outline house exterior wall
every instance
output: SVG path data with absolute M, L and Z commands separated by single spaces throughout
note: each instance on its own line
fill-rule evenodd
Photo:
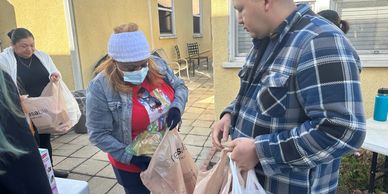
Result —
M 212 0 L 212 16 L 213 50 L 213 64 L 214 80 L 215 110 L 216 114 L 215 117 L 218 118 L 219 113 L 233 100 L 237 93 L 239 86 L 239 80 L 237 74 L 239 69 L 235 68 L 227 69 L 223 67 L 224 63 L 228 62 L 229 56 L 229 10 L 230 8 L 226 0 Z
M 24 0 L 15 0 L 11 1 L 0 1 L 0 37 L 3 42 L 3 48 L 10 46 L 10 41 L 6 34 L 12 29 L 18 27 L 23 27 L 29 29 L 33 34 L 35 38 L 35 44 L 36 48 L 49 54 L 52 58 L 57 67 L 62 74 L 63 79 L 70 89 L 74 89 L 74 83 L 72 73 L 71 57 L 70 56 L 64 9 L 63 0 L 43 0 L 37 1 L 32 4 L 28 3 Z
M 176 36 L 167 38 L 161 38 L 159 31 L 158 5 L 156 0 L 113 0 L 108 2 L 103 0 L 41 0 L 33 3 L 35 4 L 27 3 L 23 0 L 14 0 L 12 1 L 0 1 L 0 37 L 3 49 L 11 44 L 6 34 L 10 29 L 18 27 L 24 27 L 30 29 L 35 37 L 37 49 L 47 52 L 53 58 L 54 62 L 62 73 L 64 80 L 71 90 L 75 88 L 71 53 L 70 48 L 68 28 L 66 24 L 65 3 L 69 3 L 73 12 L 75 36 L 77 41 L 78 52 L 80 64 L 83 87 L 86 88 L 93 75 L 95 63 L 103 56 L 107 53 L 107 42 L 114 27 L 125 23 L 134 22 L 138 24 L 140 29 L 144 32 L 152 48 L 164 48 L 171 61 L 176 58 L 173 46 L 177 44 L 180 48 L 182 57 L 187 57 L 186 47 L 186 43 L 197 41 L 199 43 L 200 51 L 208 51 L 204 53 L 211 57 L 212 52 L 211 23 L 211 0 L 202 0 L 202 19 L 203 23 L 202 36 L 198 37 L 193 37 L 192 0 L 174 0 L 175 20 L 175 26 Z
M 108 4 L 103 0 L 90 0 L 78 1 L 74 0 L 73 4 L 80 58 L 83 77 L 83 81 L 85 88 L 92 77 L 94 69 L 94 65 L 99 59 L 107 53 L 107 42 L 112 32 L 114 27 L 126 23 L 133 22 L 139 24 L 139 29 L 144 32 L 152 49 L 163 48 L 171 60 L 176 58 L 173 49 L 176 44 L 180 47 L 181 55 L 186 56 L 186 43 L 196 41 L 199 43 L 201 51 L 209 50 L 206 54 L 211 55 L 211 51 L 212 47 L 211 43 L 210 12 L 210 0 L 203 0 L 203 32 L 202 37 L 198 38 L 193 37 L 192 7 L 191 0 L 174 0 L 175 20 L 175 26 L 176 36 L 167 38 L 161 38 L 159 31 L 158 6 L 156 0 L 116 0 L 112 1 Z M 149 7 L 150 5 L 151 14 L 149 14 Z
M 116 0 L 112 1 L 108 4 L 103 0 L 87 0 L 79 1 L 75 0 L 73 3 L 73 8 L 75 21 L 76 35 L 77 36 L 79 53 L 84 86 L 87 87 L 88 83 L 91 79 L 94 71 L 94 64 L 103 56 L 107 53 L 107 42 L 112 32 L 114 27 L 125 23 L 134 22 L 138 24 L 140 29 L 144 32 L 149 41 L 150 34 L 149 26 L 147 1 L 141 0 L 133 0 L 129 1 L 123 0 Z

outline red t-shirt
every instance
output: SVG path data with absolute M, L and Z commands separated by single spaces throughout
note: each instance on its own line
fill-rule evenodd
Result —
M 145 80 L 141 85 L 133 87 L 132 104 L 132 141 L 139 134 L 144 131 L 147 130 L 147 126 L 152 122 L 158 122 L 158 118 L 160 118 L 162 114 L 166 112 L 169 105 L 174 99 L 174 90 L 164 81 L 160 86 L 156 87 Z M 131 164 L 129 165 L 121 163 L 114 159 L 108 152 L 108 158 L 111 164 L 118 169 L 130 172 L 141 172 L 141 169 L 135 165 Z

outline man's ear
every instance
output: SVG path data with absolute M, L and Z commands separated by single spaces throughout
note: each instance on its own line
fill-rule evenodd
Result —
M 275 0 L 263 0 L 264 2 L 264 10 L 267 12 L 270 10 L 273 5 L 274 1 L 277 1 Z

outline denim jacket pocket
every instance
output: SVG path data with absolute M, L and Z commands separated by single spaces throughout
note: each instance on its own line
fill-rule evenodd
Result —
M 115 101 L 113 102 L 108 102 L 108 106 L 113 116 L 113 118 L 114 122 L 115 122 L 119 123 L 121 116 L 122 106 L 121 102 Z
M 273 117 L 281 117 L 285 114 L 288 104 L 288 85 L 289 75 L 277 72 L 271 72 L 263 77 L 260 82 L 261 86 L 257 94 L 256 99 L 258 107 L 262 114 L 266 116 Z

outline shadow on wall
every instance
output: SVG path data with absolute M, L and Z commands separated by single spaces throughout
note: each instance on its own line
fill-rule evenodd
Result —
M 12 4 L 7 0 L 0 0 L 0 36 L 1 46 L 1 50 L 5 48 L 10 46 L 11 42 L 7 35 L 8 32 L 12 29 L 16 28 L 16 21 L 15 10 Z
M 63 81 L 64 81 L 70 90 L 74 90 L 75 89 L 75 85 L 74 80 L 72 63 L 70 55 L 50 55 L 50 53 L 48 53 L 53 60 L 54 63 L 59 71 L 61 72 Z M 47 53 L 46 51 L 42 50 L 42 51 Z M 38 50 L 40 49 L 38 48 L 37 48 Z
M 9 0 L 0 0 L 0 33 L 1 49 L 5 49 L 11 45 L 11 41 L 7 35 L 9 31 L 17 27 L 16 15 L 14 6 L 11 4 Z M 48 53 L 50 55 L 63 77 L 64 82 L 65 82 L 71 91 L 75 88 L 73 77 L 71 58 L 71 55 L 51 55 Z M 47 53 L 47 51 L 43 50 L 42 51 Z M 41 48 L 37 48 L 38 50 Z

